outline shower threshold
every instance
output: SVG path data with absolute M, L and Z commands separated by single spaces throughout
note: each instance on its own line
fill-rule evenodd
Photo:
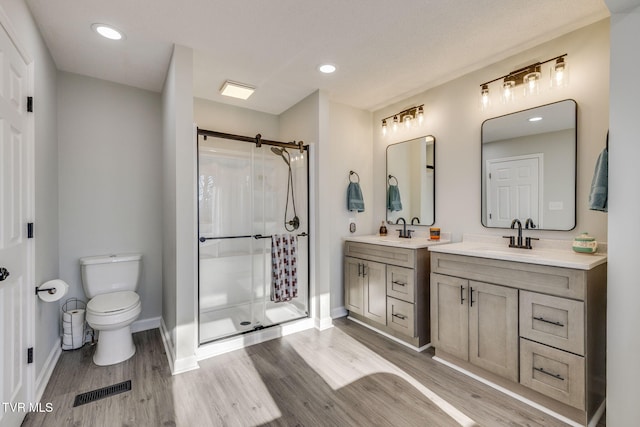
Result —
M 200 315 L 200 345 L 270 327 L 279 325 L 284 323 L 309 317 L 308 313 L 289 303 L 274 304 L 265 311 L 265 315 L 263 321 L 258 321 L 252 322 L 246 319 L 251 319 L 251 303 L 215 310 L 201 310 Z

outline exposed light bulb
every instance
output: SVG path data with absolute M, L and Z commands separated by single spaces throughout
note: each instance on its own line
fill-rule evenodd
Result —
M 382 124 L 382 135 L 385 136 L 386 136 L 387 132 L 387 124 L 386 119 L 383 119 Z
M 393 123 L 392 128 L 393 132 L 395 132 L 399 129 L 398 128 L 399 119 L 397 115 L 395 115 L 393 119 Z
M 563 87 L 568 84 L 568 69 L 567 64 L 563 57 L 557 59 L 553 67 L 551 67 L 551 86 L 555 88 Z
M 421 125 L 424 121 L 424 110 L 422 106 L 419 106 L 417 112 L 417 116 L 418 124 Z
M 403 122 L 406 129 L 407 129 L 411 128 L 412 124 L 412 117 L 410 114 L 406 114 L 403 118 Z
M 480 106 L 483 111 L 488 109 L 490 107 L 491 103 L 490 94 L 488 86 L 488 84 L 484 84 L 481 86 L 480 101 Z
M 523 80 L 525 84 L 524 92 L 525 96 L 539 94 L 539 86 L 540 74 L 537 70 L 524 76 Z
M 506 80 L 506 78 L 503 84 L 502 99 L 505 104 L 514 100 L 514 93 L 515 81 L 513 80 Z

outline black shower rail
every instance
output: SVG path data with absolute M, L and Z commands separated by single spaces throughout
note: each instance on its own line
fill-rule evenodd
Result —
M 272 235 L 267 235 L 267 236 L 259 234 L 249 235 L 232 236 L 210 237 L 200 237 L 199 240 L 200 242 L 204 242 L 208 240 L 218 240 L 227 239 L 248 238 L 253 238 L 257 240 L 260 239 L 267 239 L 272 238 Z M 301 233 L 295 236 L 302 237 L 310 235 L 305 232 Z

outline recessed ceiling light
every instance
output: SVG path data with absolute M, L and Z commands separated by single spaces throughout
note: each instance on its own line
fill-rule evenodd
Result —
M 533 122 L 535 122 L 543 120 L 543 118 L 538 116 L 536 117 L 532 117 L 528 119 L 528 121 Z
M 93 30 L 103 37 L 113 40 L 120 40 L 124 38 L 123 33 L 111 26 L 104 24 L 96 23 L 91 26 Z
M 220 93 L 225 96 L 237 98 L 245 100 L 251 96 L 256 88 L 246 84 L 226 80 L 220 89 Z
M 323 64 L 318 67 L 319 71 L 323 73 L 328 74 L 332 73 L 336 71 L 336 66 L 332 64 Z

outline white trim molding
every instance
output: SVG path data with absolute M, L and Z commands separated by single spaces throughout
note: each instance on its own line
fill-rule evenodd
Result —
M 195 356 L 180 359 L 176 359 L 175 354 L 175 349 L 174 349 L 170 334 L 165 324 L 164 319 L 160 318 L 160 332 L 167 357 L 167 358 L 172 375 L 174 375 L 193 370 L 200 369 Z
M 132 323 L 131 328 L 131 332 L 134 333 L 144 331 L 161 328 L 161 317 L 156 317 L 144 319 L 140 319 Z
M 51 350 L 40 371 L 35 383 L 35 389 L 34 402 L 40 402 L 56 365 L 62 353 L 61 344 L 61 338 L 58 338 L 55 342 Z

